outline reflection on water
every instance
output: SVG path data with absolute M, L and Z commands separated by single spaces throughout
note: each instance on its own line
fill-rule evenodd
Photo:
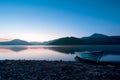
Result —
M 11 59 L 14 60 L 15 59 L 16 60 L 20 59 L 31 60 L 61 60 L 70 61 L 74 61 L 74 54 L 67 54 L 57 51 L 55 51 L 48 48 L 50 47 L 46 46 L 1 46 L 0 49 L 0 60 L 10 59 L 11 61 Z
M 70 61 L 74 61 L 74 59 L 76 55 L 77 54 L 73 54 L 76 52 L 91 51 L 103 51 L 107 54 L 101 59 L 105 60 L 106 59 L 105 56 L 109 55 L 107 58 L 108 61 L 110 55 L 114 56 L 115 56 L 115 54 L 119 55 L 120 51 L 120 46 L 118 45 L 106 45 L 108 46 L 96 45 L 92 46 L 86 45 L 87 46 L 80 45 L 82 46 L 0 46 L 0 60 L 10 59 L 14 60 L 12 59 L 19 60 L 17 59 L 33 60 L 59 60 Z M 91 57 L 94 57 L 92 58 L 94 59 L 98 58 L 95 55 Z M 86 55 L 85 57 L 89 57 L 91 56 Z M 112 59 L 111 56 L 110 59 Z

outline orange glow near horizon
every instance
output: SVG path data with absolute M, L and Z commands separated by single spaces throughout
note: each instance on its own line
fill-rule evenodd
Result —
M 41 34 L 34 34 L 24 33 L 20 33 L 18 34 L 14 34 L 6 36 L 3 37 L 3 35 L 0 39 L 0 42 L 3 42 L 12 40 L 17 39 L 24 40 L 30 42 L 42 42 L 56 39 L 62 37 L 66 37 L 62 35 L 60 36 L 55 34 L 50 36 L 43 34 L 45 35 Z
M 52 40 L 57 38 L 55 38 L 43 37 L 42 38 L 38 37 L 39 38 L 35 37 L 31 37 L 27 36 L 29 37 L 24 36 L 22 37 L 18 37 L 10 39 L 3 39 L 5 38 L 1 39 L 0 38 L 0 42 L 5 42 L 10 41 L 16 39 L 24 40 L 30 42 L 42 42 Z
M 56 39 L 63 37 L 66 37 L 71 34 L 64 34 L 66 35 L 60 34 L 58 34 L 52 33 L 48 35 L 47 33 L 45 34 L 40 33 L 42 34 L 40 34 L 36 32 L 37 33 L 24 32 L 22 33 L 12 33 L 8 35 L 9 34 L 3 35 L 1 33 L 0 38 L 0 42 L 8 41 L 16 39 L 24 40 L 30 42 L 41 42 L 48 41 Z M 79 36 L 78 34 L 79 37 L 82 36 L 83 33 L 82 32 Z M 73 36 L 75 35 L 70 35 Z M 75 37 L 77 37 L 76 35 Z
M 9 41 L 12 39 L 0 39 L 0 42 L 4 42 Z
M 19 39 L 24 40 L 30 42 L 35 42 L 33 41 L 37 42 L 50 41 L 48 40 L 54 39 L 52 35 L 52 37 L 44 35 L 32 34 L 24 33 L 20 33 L 18 34 L 14 34 L 6 36 L 4 36 L 0 35 L 3 37 L 0 38 L 0 42 L 11 41 L 9 40 Z

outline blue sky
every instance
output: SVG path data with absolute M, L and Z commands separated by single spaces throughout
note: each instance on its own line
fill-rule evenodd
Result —
M 29 41 L 44 41 L 51 40 L 57 38 L 68 36 L 72 36 L 79 37 L 88 36 L 94 33 L 100 33 L 108 35 L 120 35 L 120 1 L 118 0 L 0 0 L 0 40 L 13 39 L 17 38 Z

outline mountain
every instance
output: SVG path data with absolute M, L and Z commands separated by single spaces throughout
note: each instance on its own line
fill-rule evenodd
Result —
M 53 40 L 46 42 L 45 42 L 42 44 L 49 45 L 89 45 L 102 44 L 108 44 L 108 38 L 109 36 L 97 33 L 94 34 L 88 37 L 79 38 L 73 37 L 65 37 Z
M 40 42 L 30 42 L 31 45 L 42 45 L 44 43 Z
M 109 43 L 114 44 L 120 44 L 120 36 L 110 36 L 109 39 Z
M 51 41 L 39 42 L 29 42 L 33 45 L 48 45 L 55 40 L 49 40 Z
M 107 35 L 96 33 L 94 33 L 94 34 L 89 37 L 92 38 L 104 38 L 109 37 Z
M 109 36 L 102 34 L 96 33 L 92 35 L 91 36 L 79 38 L 73 37 L 65 37 L 57 39 L 44 42 L 28 42 L 23 40 L 17 39 L 12 40 L 10 41 L 4 42 L 0 42 L 0 45 L 120 45 L 120 36 Z
M 78 38 L 72 37 L 65 37 L 61 38 L 54 40 L 48 42 L 48 45 L 77 45 L 84 44 L 84 41 Z
M 96 33 L 88 37 L 85 37 L 81 38 L 85 43 L 87 45 L 110 45 L 115 44 L 117 44 L 115 45 L 120 44 L 120 36 L 109 36 L 101 34 Z
M 4 42 L 0 42 L 0 45 L 30 45 L 30 43 L 26 41 L 18 39 L 15 39 L 10 41 Z
M 102 34 L 96 33 L 90 36 L 81 38 L 71 37 L 65 37 L 57 39 L 51 41 L 45 42 L 42 44 L 49 45 L 119 45 L 120 43 L 120 36 L 109 36 Z
M 95 45 L 100 44 L 104 44 L 108 43 L 108 36 L 101 34 L 96 33 L 90 36 L 81 38 L 84 42 L 85 40 L 85 44 L 88 45 L 93 45 L 97 44 Z

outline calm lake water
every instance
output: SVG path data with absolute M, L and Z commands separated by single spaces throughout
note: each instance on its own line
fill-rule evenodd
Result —
M 23 60 L 56 60 L 71 61 L 75 61 L 76 53 L 77 52 L 92 51 L 104 51 L 104 55 L 101 56 L 101 60 L 116 61 L 120 61 L 120 45 L 92 45 L 94 46 L 90 45 L 81 45 L 79 46 L 0 46 L 0 60 L 7 60 L 5 59 L 12 60 L 20 60 L 18 59 Z M 89 57 L 96 58 L 95 56 L 86 55 Z M 83 58 L 84 57 L 86 56 L 81 54 Z

